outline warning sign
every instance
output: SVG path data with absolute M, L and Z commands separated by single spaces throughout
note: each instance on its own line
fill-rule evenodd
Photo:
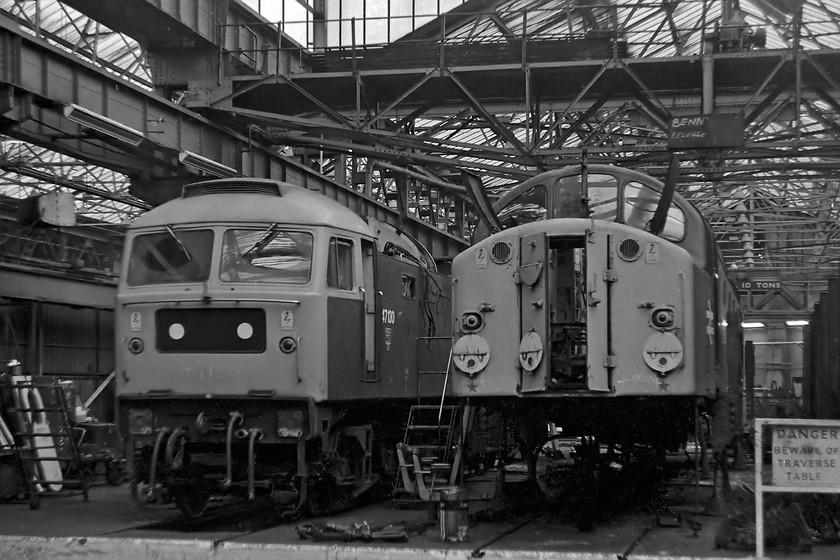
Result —
M 831 426 L 821 425 L 799 425 L 780 425 L 772 426 L 772 481 L 774 485 L 793 486 L 840 486 L 840 424 Z
M 756 558 L 764 558 L 765 533 L 764 492 L 795 493 L 840 493 L 840 421 L 823 419 L 787 419 L 755 418 L 755 494 L 756 500 L 755 517 L 756 531 L 755 536 Z M 772 483 L 764 483 L 764 458 L 766 427 L 771 433 Z

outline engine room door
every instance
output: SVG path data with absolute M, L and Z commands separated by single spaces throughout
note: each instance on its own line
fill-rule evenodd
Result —
M 363 381 L 380 381 L 381 373 L 375 350 L 376 346 L 376 341 L 379 337 L 377 330 L 379 323 L 375 320 L 379 315 L 379 299 L 377 295 L 375 284 L 375 261 L 376 249 L 373 242 L 362 240 L 362 262 L 364 309 L 364 364 Z
M 520 319 L 519 363 L 521 374 L 521 392 L 546 391 L 548 383 L 550 366 L 550 342 L 548 334 L 548 284 L 547 277 L 549 273 L 547 239 L 544 232 L 520 238 L 520 262 L 517 270 L 519 283 Z
M 615 272 L 613 265 L 612 238 L 608 233 L 588 230 L 586 234 L 585 250 L 586 254 L 587 356 L 587 386 L 590 391 L 606 392 L 610 391 L 611 370 L 615 367 L 616 358 L 613 354 L 611 312 L 611 285 L 615 280 Z

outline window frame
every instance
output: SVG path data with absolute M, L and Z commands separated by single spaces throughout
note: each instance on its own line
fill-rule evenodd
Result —
M 349 238 L 336 236 L 331 236 L 328 243 L 326 277 L 326 285 L 328 289 L 346 292 L 354 291 L 356 287 L 356 257 L 355 250 L 356 244 L 354 240 Z M 342 277 L 342 269 L 347 269 L 343 272 L 349 272 L 349 288 L 345 278 Z M 342 263 L 341 258 L 344 255 L 349 255 L 349 263 Z M 343 253 L 338 250 L 342 247 L 349 249 Z
M 302 286 L 311 283 L 315 263 L 314 256 L 314 248 L 316 237 L 312 231 L 301 229 L 280 227 L 279 225 L 271 226 L 267 229 L 264 225 L 260 226 L 250 224 L 246 226 L 241 225 L 225 227 L 220 233 L 220 253 L 218 259 L 219 268 L 216 276 L 219 282 L 223 284 L 241 283 L 258 285 L 267 284 L 275 284 L 287 286 Z M 234 249 L 235 253 L 234 260 L 237 264 L 233 267 L 225 266 L 225 258 L 230 258 L 230 254 L 225 250 L 229 235 L 234 235 L 238 232 L 252 232 L 259 234 L 268 234 L 266 244 L 259 250 L 263 250 L 281 235 L 297 234 L 308 237 L 309 255 L 301 255 L 308 258 L 308 268 L 305 280 L 294 280 L 280 277 L 279 272 L 286 270 L 282 267 L 264 266 L 258 263 L 254 265 L 253 261 L 260 257 L 258 253 L 251 261 L 243 259 L 238 246 Z M 264 277 L 240 278 L 236 268 L 241 265 L 252 266 L 255 270 L 262 269 L 266 271 Z M 233 272 L 233 277 L 229 279 L 222 277 L 227 272 Z M 277 271 L 277 276 L 272 275 L 272 271 Z
M 543 221 L 549 218 L 551 206 L 549 198 L 550 193 L 546 185 L 540 183 L 529 188 L 510 201 L 507 205 L 498 212 L 498 216 L 499 222 L 503 224 L 503 229 L 508 229 L 529 223 Z M 524 208 L 517 209 L 515 214 L 511 208 L 518 204 L 523 204 L 522 199 L 534 195 L 541 190 L 542 198 L 542 207 L 543 213 L 542 217 L 525 221 L 517 219 L 515 224 L 511 225 L 504 225 L 505 221 L 510 219 L 515 215 L 521 216 Z M 530 202 L 526 204 L 532 204 L 537 205 Z
M 133 236 L 128 254 L 125 284 L 130 287 L 175 285 L 180 284 L 199 284 L 209 281 L 215 257 L 215 245 L 216 231 L 209 227 L 148 231 L 140 232 Z M 177 254 L 182 244 L 190 254 L 190 259 L 183 255 L 184 262 L 175 267 L 176 261 L 168 259 L 161 251 L 163 241 L 170 245 L 167 249 L 173 249 L 172 254 Z M 197 266 L 201 275 L 193 277 L 185 275 L 183 279 L 174 278 L 178 270 L 188 266 Z M 139 258 L 145 260 L 156 255 L 160 270 L 145 263 L 139 263 L 135 259 Z M 147 278 L 154 274 L 156 278 L 141 280 L 137 276 Z M 145 250 L 139 245 L 146 244 Z M 196 245 L 197 241 L 201 241 L 201 245 Z M 196 264 L 192 265 L 192 260 L 196 260 Z M 197 249 L 201 249 L 200 255 Z M 143 250 L 141 254 L 136 253 Z

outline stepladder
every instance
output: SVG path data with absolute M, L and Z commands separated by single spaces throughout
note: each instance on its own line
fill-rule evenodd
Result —
M 399 471 L 399 476 L 395 490 L 395 499 L 402 499 L 426 501 L 437 501 L 442 490 L 459 485 L 463 481 L 462 462 L 464 437 L 470 414 L 469 404 L 441 404 L 417 404 L 412 406 L 407 419 L 403 441 L 397 444 L 397 456 Z

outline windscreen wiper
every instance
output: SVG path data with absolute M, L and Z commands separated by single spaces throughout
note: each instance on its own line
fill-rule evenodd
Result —
M 241 254 L 240 258 L 243 259 L 248 255 L 253 252 L 262 250 L 273 238 L 274 232 L 278 225 L 278 223 L 274 222 L 267 228 L 259 240 L 252 245 L 248 250 Z
M 188 262 L 192 262 L 193 258 L 190 252 L 182 241 L 170 225 L 163 225 L 167 231 L 175 241 L 179 248 L 183 253 L 187 259 Z

